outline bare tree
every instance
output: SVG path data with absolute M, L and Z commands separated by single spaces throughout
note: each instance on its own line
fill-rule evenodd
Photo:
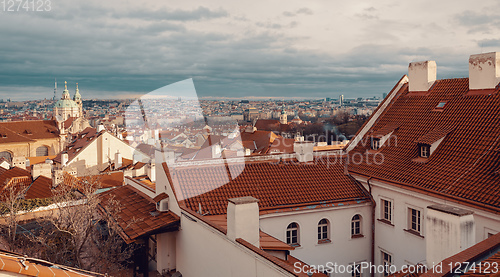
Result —
M 0 224 L 7 233 L 7 240 L 8 246 L 11 250 L 15 250 L 16 240 L 16 233 L 19 221 L 19 213 L 23 207 L 23 202 L 24 196 L 28 187 L 30 183 L 30 177 L 15 177 L 5 181 L 4 187 L 0 194 L 0 198 L 1 202 L 0 207 L 1 213 L 4 217 L 0 219 Z
M 68 250 L 71 257 L 67 262 L 75 263 L 71 265 L 81 268 L 86 268 L 83 258 L 83 251 L 87 244 L 96 225 L 99 221 L 99 215 L 97 209 L 99 203 L 99 199 L 96 192 L 100 185 L 97 178 L 88 178 L 85 183 L 66 173 L 64 182 L 55 189 L 53 199 L 56 207 L 47 218 L 54 228 L 49 237 L 53 236 L 54 240 L 48 240 L 52 243 L 55 239 L 56 245 L 59 244 L 65 245 L 62 249 Z

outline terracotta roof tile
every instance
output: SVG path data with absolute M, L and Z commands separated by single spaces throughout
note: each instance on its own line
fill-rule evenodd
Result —
M 53 196 L 52 189 L 52 179 L 48 178 L 44 176 L 38 176 L 33 182 L 29 188 L 28 189 L 25 196 L 26 199 L 45 198 L 51 197 Z
M 408 93 L 408 86 L 404 85 L 396 94 L 389 106 L 385 109 L 372 127 L 373 131 L 397 121 L 401 126 L 393 133 L 398 143 L 382 147 L 379 152 L 384 158 L 383 164 L 379 165 L 370 160 L 365 159 L 359 164 L 350 163 L 348 167 L 350 173 L 368 176 L 414 188 L 445 197 L 467 202 L 471 205 L 500 212 L 500 186 L 498 186 L 498 175 L 494 173 L 499 168 L 500 153 L 493 150 L 500 146 L 500 99 L 499 88 L 489 94 L 469 95 L 468 78 L 437 80 L 426 96 L 415 96 Z M 446 137 L 425 163 L 412 162 L 418 155 L 417 142 L 432 142 L 447 132 Z M 370 148 L 369 140 L 370 132 L 369 131 L 349 154 L 352 161 L 353 155 L 365 154 Z M 444 99 L 448 101 L 446 105 L 439 113 L 433 109 Z
M 42 139 L 59 138 L 59 132 L 57 127 L 57 123 L 53 120 L 34 120 L 30 121 L 24 121 L 2 122 L 0 124 L 0 143 L 25 142 L 31 142 L 35 140 Z
M 22 256 L 22 255 L 2 250 L 0 250 L 0 272 L 7 272 L 18 274 L 25 276 L 52 276 L 56 277 L 79 276 L 105 276 L 101 274 L 85 271 L 74 268 L 58 265 L 45 261 Z
M 74 135 L 71 142 L 66 146 L 64 150 L 59 153 L 54 159 L 54 162 L 61 163 L 61 155 L 67 152 L 68 156 L 68 162 L 72 160 L 80 151 L 91 143 L 99 136 L 103 133 L 101 132 L 98 133 L 95 128 L 88 127 L 79 133 Z
M 153 200 L 142 194 L 129 185 L 119 187 L 101 194 L 101 208 L 103 209 L 107 208 L 105 202 L 112 198 L 120 202 L 120 209 L 114 217 L 122 231 L 121 235 L 128 244 L 143 235 L 170 228 L 173 229 L 177 229 L 180 223 L 180 218 L 170 211 L 164 212 L 157 212 L 156 207 Z
M 260 248 L 266 250 L 292 250 L 296 247 L 291 246 L 280 240 L 260 230 Z M 208 220 L 218 225 L 227 232 L 227 215 L 213 215 L 211 216 L 203 216 Z
M 325 204 L 337 201 L 369 201 L 368 193 L 351 177 L 344 174 L 344 166 L 341 156 L 317 159 L 310 163 L 284 162 L 280 163 L 267 161 L 253 162 L 237 164 L 231 164 L 226 167 L 224 164 L 199 166 L 195 167 L 180 167 L 173 169 L 169 169 L 177 199 L 193 211 L 197 211 L 200 203 L 203 212 L 213 215 L 226 213 L 228 199 L 237 197 L 252 196 L 260 200 L 259 205 L 261 211 L 265 210 L 313 204 Z M 234 179 L 228 180 L 230 175 L 236 175 Z

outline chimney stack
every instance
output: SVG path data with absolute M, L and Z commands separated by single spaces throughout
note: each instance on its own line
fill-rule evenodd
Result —
M 67 163 L 69 158 L 67 153 L 63 153 L 61 156 L 61 165 L 62 167 L 66 166 Z
M 250 196 L 234 198 L 228 200 L 227 217 L 227 235 L 229 239 L 234 240 L 241 238 L 259 248 L 260 246 L 259 212 L 258 199 Z
M 41 175 L 46 177 L 48 178 L 52 178 L 52 164 L 48 163 L 41 163 L 39 164 L 34 164 L 32 168 L 32 175 L 33 179 L 35 179 L 39 176 Z
M 469 59 L 469 90 L 489 89 L 493 89 L 497 86 L 500 81 L 500 52 L 493 52 L 481 54 L 471 55 Z
M 296 153 L 296 157 L 299 162 L 308 162 L 313 161 L 314 157 L 313 153 L 314 149 L 314 143 L 309 141 L 295 141 L 294 144 L 294 152 Z
M 475 244 L 475 223 L 472 211 L 467 210 L 446 205 L 433 205 L 427 207 L 427 211 L 425 228 L 426 246 L 426 255 L 427 265 L 430 267 L 455 254 Z
M 436 79 L 437 70 L 437 66 L 435 61 L 422 61 L 420 62 L 414 62 L 410 63 L 408 68 L 409 88 L 409 92 L 419 92 L 428 91 L 433 84 Z
M 115 154 L 115 168 L 120 168 L 122 165 L 122 156 L 120 152 L 118 150 Z

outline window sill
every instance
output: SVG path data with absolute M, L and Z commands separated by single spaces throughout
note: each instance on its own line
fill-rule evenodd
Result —
M 368 154 L 371 154 L 372 155 L 380 153 L 382 150 L 381 148 L 383 147 L 381 147 L 377 149 L 371 149 L 371 148 L 365 152 Z
M 392 224 L 393 223 L 385 219 L 377 219 L 379 222 L 389 225 L 393 227 L 395 226 Z
M 362 238 L 365 236 L 362 234 L 354 234 L 356 235 L 351 235 L 351 239 Z
M 331 240 L 329 239 L 321 239 L 323 240 L 318 240 L 317 244 L 319 245 L 320 244 L 324 244 L 331 243 Z
M 298 248 L 302 246 L 301 245 L 296 243 L 294 244 L 289 244 L 290 246 Z
M 423 236 L 418 232 L 414 230 L 408 229 L 404 229 L 404 231 L 413 235 L 421 238 L 426 238 Z

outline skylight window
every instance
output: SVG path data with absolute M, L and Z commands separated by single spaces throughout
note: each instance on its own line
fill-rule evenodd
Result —
M 438 105 L 434 108 L 439 109 L 443 109 L 447 103 L 447 101 L 442 101 L 438 103 Z

